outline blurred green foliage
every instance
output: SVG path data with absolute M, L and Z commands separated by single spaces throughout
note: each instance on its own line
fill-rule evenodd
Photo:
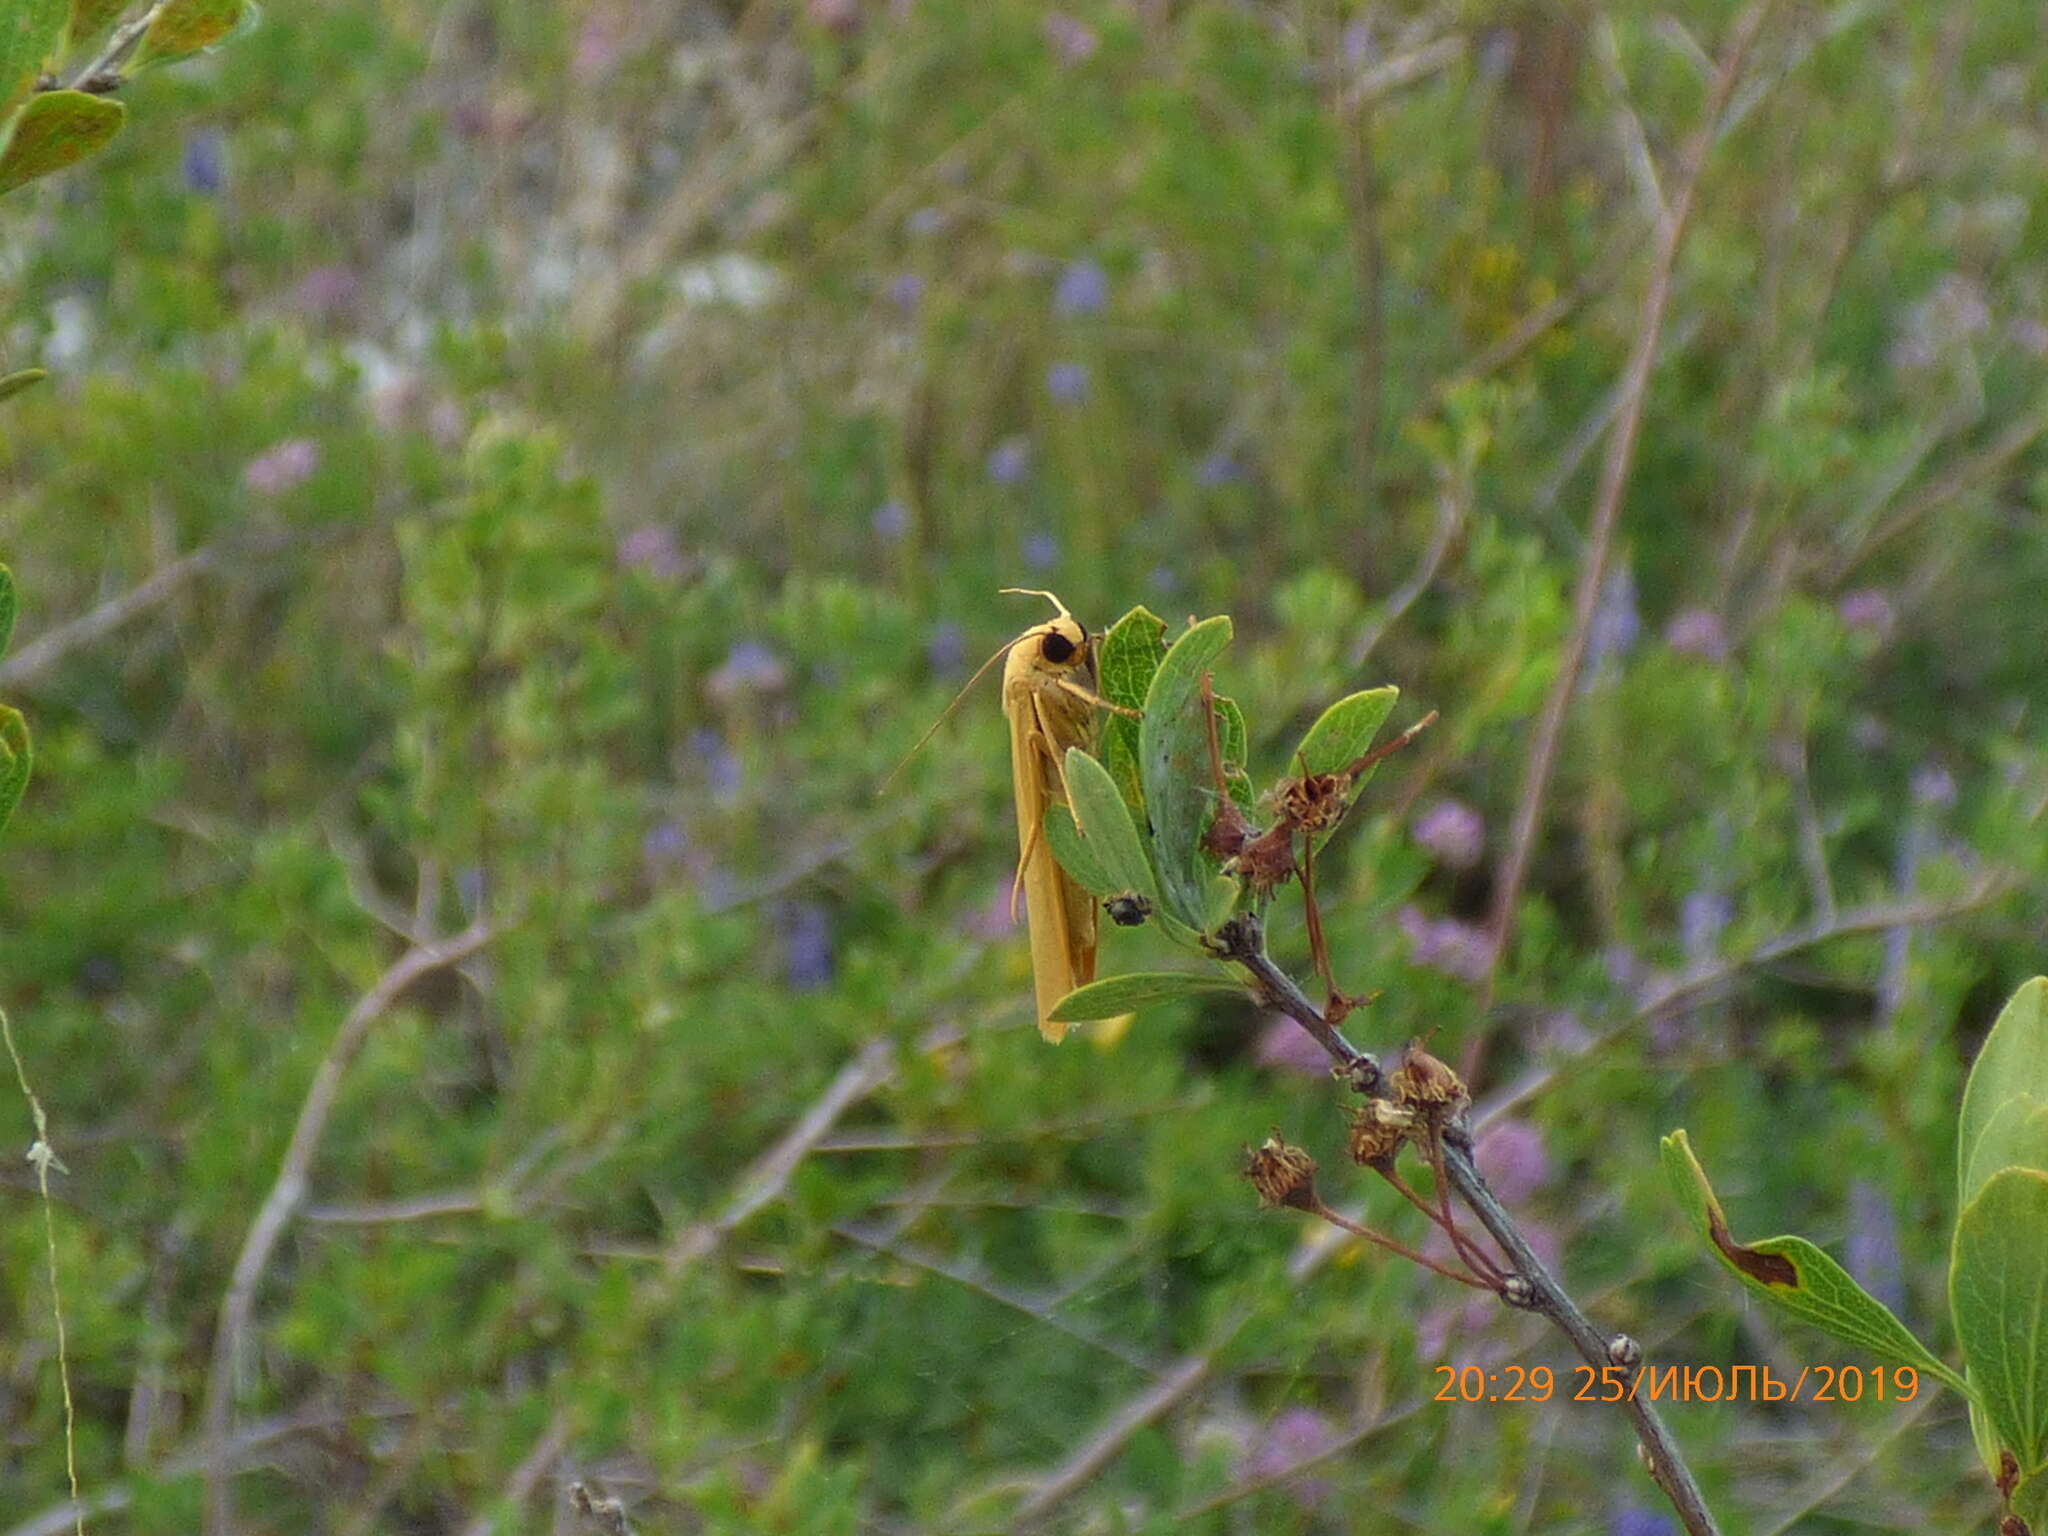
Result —
M 1132 606 L 1235 616 L 1216 685 L 1243 704 L 1257 784 L 1338 696 L 1386 683 L 1442 721 L 1382 771 L 1317 868 L 1339 981 L 1384 994 L 1348 1028 L 1375 1048 L 1427 1032 L 1448 1060 L 1487 1039 L 1480 1108 L 1502 1107 L 1492 1169 L 1594 1315 L 1665 1360 L 1799 1367 L 1817 1345 L 1751 1318 L 1701 1257 L 1657 1170 L 1655 1135 L 1683 1123 L 1748 1230 L 1810 1232 L 1947 1359 L 1944 1248 L 1962 1067 L 2001 1000 L 2043 965 L 2048 621 L 2048 267 L 2041 239 L 2048 57 L 2033 4 L 1779 6 L 1715 145 L 1680 262 L 1617 553 L 1492 1010 L 1481 1013 L 1475 957 L 1537 713 L 1561 655 L 1603 430 L 1635 328 L 1656 210 L 1734 7 L 1170 3 L 425 6 L 345 0 L 273 13 L 235 46 L 122 87 L 133 123 L 92 162 L 8 198 L 6 371 L 52 374 L 4 405 L 0 537 L 22 604 L 0 691 L 29 717 L 40 761 L 5 842 L 0 987 L 71 1173 L 53 1184 L 93 1530 L 186 1533 L 201 1525 L 200 1419 L 227 1280 L 344 1015 L 413 937 L 501 922 L 481 956 L 410 991 L 354 1056 L 228 1379 L 244 1530 L 552 1531 L 573 1478 L 623 1498 L 639 1531 L 1004 1531 L 1037 1499 L 1056 1530 L 1626 1530 L 1653 1501 L 1621 1419 L 1593 1404 L 1437 1404 L 1438 1364 L 1570 1363 L 1540 1327 L 1254 1207 L 1234 1168 L 1270 1124 L 1341 1164 L 1336 1091 L 1271 1022 L 1229 997 L 1149 1011 L 1114 1049 L 1037 1041 L 1023 935 L 1008 922 L 1012 819 L 996 704 L 981 694 L 879 800 L 874 789 L 981 658 L 1036 616 L 998 585 L 1050 586 L 1094 625 Z M 1678 1406 L 1671 1418 L 1730 1524 L 1956 1528 L 1991 1509 L 1959 1403 Z M 60 1501 L 64 1460 L 32 1170 L 0 1162 L 0 1533 Z M 1157 968 L 1157 936 L 1105 927 L 1105 970 Z M 1386 1192 L 1331 1177 L 1327 1197 L 1412 1236 Z M 1122 1421 L 1099 1466 L 1047 1483 Z

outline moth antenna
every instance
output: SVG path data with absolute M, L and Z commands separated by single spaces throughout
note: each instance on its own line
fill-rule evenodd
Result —
M 996 663 L 1004 658 L 1018 641 L 1012 640 L 999 647 L 975 672 L 957 693 L 941 714 L 906 755 L 887 775 L 876 791 L 877 798 L 886 792 L 907 765 L 928 743 L 960 706 L 979 681 Z
M 1041 589 L 1001 588 L 998 594 L 1037 596 L 1045 598 L 1055 606 L 1061 618 L 1072 618 L 1071 612 L 1055 593 Z

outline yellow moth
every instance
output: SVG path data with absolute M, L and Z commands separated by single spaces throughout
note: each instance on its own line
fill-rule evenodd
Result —
M 1028 927 L 1039 1026 L 1044 1039 L 1058 1044 L 1069 1026 L 1047 1017 L 1054 1005 L 1076 988 L 1094 979 L 1097 954 L 1096 899 L 1061 868 L 1043 835 L 1046 808 L 1069 802 L 1063 774 L 1067 748 L 1092 746 L 1096 709 L 1135 713 L 1100 697 L 1094 690 L 1093 641 L 1056 595 L 1034 589 L 1001 589 L 1006 593 L 1043 597 L 1054 605 L 1057 616 L 1023 631 L 981 669 L 1004 658 L 1001 704 L 1008 723 L 1020 852 L 1012 893 L 1012 913 L 1021 897 Z M 1107 1021 L 1100 1029 L 1113 1037 L 1129 1019 Z
M 1058 611 L 1056 617 L 1027 630 L 1008 646 L 1001 700 L 1009 728 L 1020 854 L 1013 896 L 1022 895 L 1026 911 L 1040 1031 L 1048 1041 L 1059 1043 L 1069 1026 L 1047 1018 L 1054 1005 L 1068 993 L 1094 979 L 1097 954 L 1097 913 L 1094 898 L 1060 867 L 1042 833 L 1047 806 L 1068 803 L 1063 771 L 1067 748 L 1091 746 L 1096 708 L 1117 708 L 1094 692 L 1093 645 L 1086 631 L 1053 593 L 1028 589 L 1002 589 L 1007 592 L 1046 597 Z

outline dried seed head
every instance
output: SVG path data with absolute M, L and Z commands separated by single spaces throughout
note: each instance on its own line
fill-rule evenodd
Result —
M 1347 808 L 1346 795 L 1350 780 L 1338 774 L 1307 773 L 1299 777 L 1283 781 L 1276 791 L 1276 804 L 1283 818 L 1311 835 L 1327 831 L 1341 821 Z
M 1347 1144 L 1347 1151 L 1354 1162 L 1384 1172 L 1391 1169 L 1401 1146 L 1411 1137 L 1416 1121 L 1415 1111 L 1385 1099 L 1366 1100 L 1353 1114 Z
M 1393 1073 L 1390 1084 L 1396 1100 L 1432 1116 L 1446 1116 L 1469 1103 L 1469 1091 L 1449 1066 L 1423 1049 L 1418 1043 L 1409 1047 L 1399 1068 Z
M 1275 1132 L 1258 1148 L 1249 1152 L 1244 1172 L 1255 1188 L 1262 1204 L 1268 1207 L 1290 1206 L 1300 1209 L 1311 1209 L 1317 1202 L 1314 1180 L 1317 1165 L 1305 1150 L 1285 1143 Z

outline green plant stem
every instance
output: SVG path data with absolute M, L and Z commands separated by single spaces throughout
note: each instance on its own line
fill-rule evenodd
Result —
M 1581 1358 L 1598 1373 L 1617 1366 L 1612 1340 L 1599 1332 L 1528 1243 L 1515 1219 L 1493 1192 L 1473 1160 L 1469 1131 L 1461 1115 L 1442 1136 L 1442 1167 L 1449 1184 L 1508 1256 L 1527 1298 L 1508 1303 L 1544 1316 L 1567 1338 Z M 1245 968 L 1262 999 L 1306 1029 L 1333 1059 L 1336 1074 L 1368 1097 L 1386 1097 L 1385 1079 L 1375 1058 L 1353 1046 L 1267 953 L 1260 923 L 1243 916 L 1225 925 L 1214 938 L 1217 953 Z M 1635 1428 L 1650 1474 L 1672 1505 L 1690 1536 L 1720 1536 L 1718 1527 L 1677 1444 L 1650 1401 L 1631 1394 L 1622 1404 Z

